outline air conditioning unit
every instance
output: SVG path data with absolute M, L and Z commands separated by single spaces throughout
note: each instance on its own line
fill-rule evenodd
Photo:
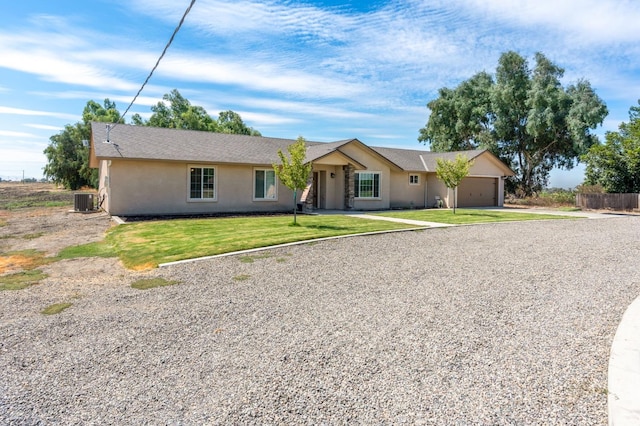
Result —
M 95 209 L 94 204 L 94 194 L 88 193 L 74 193 L 74 210 L 77 212 L 81 212 L 92 211 Z

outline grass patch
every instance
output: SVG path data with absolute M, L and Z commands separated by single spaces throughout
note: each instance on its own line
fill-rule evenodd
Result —
M 265 254 L 255 255 L 248 255 L 240 257 L 239 260 L 243 263 L 252 263 L 256 260 L 262 259 L 266 259 L 272 257 L 272 255 L 267 253 L 263 253 Z
M 49 208 L 58 207 L 73 206 L 69 201 L 45 201 L 34 199 L 27 198 L 23 200 L 4 203 L 2 208 L 9 210 L 13 210 L 25 208 L 31 208 L 36 207 Z
M 428 210 L 417 210 L 395 211 L 380 213 L 376 213 L 376 215 L 390 217 L 442 223 L 453 224 L 467 224 L 512 221 L 539 220 L 550 219 L 575 219 L 575 217 L 543 214 L 510 212 L 506 211 L 497 211 L 477 209 L 456 209 L 455 215 L 451 209 L 430 209 Z
M 22 237 L 23 239 L 30 240 L 38 238 L 44 235 L 44 232 L 39 232 L 37 233 L 27 234 Z
M 11 290 L 21 290 L 39 283 L 43 279 L 48 276 L 39 270 L 35 269 L 33 270 L 22 271 L 17 273 L 0 276 L 0 291 Z
M 193 219 L 178 219 L 162 221 L 139 222 L 113 228 L 108 231 L 105 242 L 113 248 L 127 268 L 156 267 L 160 263 L 182 260 L 286 243 L 340 235 L 348 235 L 376 231 L 411 228 L 411 225 L 381 221 L 362 219 L 339 215 L 331 216 L 307 216 L 299 219 L 300 226 L 290 227 L 291 217 L 282 216 L 219 218 Z
M 105 241 L 97 242 L 68 247 L 60 251 L 57 257 L 59 260 L 66 259 L 70 259 L 86 257 L 104 257 L 102 258 L 116 257 L 117 255 L 114 250 L 113 246 Z
M 58 258 L 50 257 L 45 257 L 45 253 L 32 249 L 27 250 L 17 251 L 5 253 L 0 255 L 0 274 L 5 273 L 8 271 L 17 269 L 26 270 L 31 270 L 50 263 L 55 262 Z
M 143 290 L 151 289 L 152 288 L 168 286 L 172 285 L 179 284 L 179 281 L 173 280 L 167 280 L 163 278 L 149 278 L 145 279 L 141 279 L 136 281 L 131 284 L 131 287 L 136 289 Z
M 234 280 L 237 281 L 244 281 L 248 280 L 251 276 L 247 274 L 241 274 L 233 277 Z
M 560 207 L 556 210 L 567 212 L 573 212 L 582 211 L 582 209 L 578 207 Z
M 57 314 L 72 306 L 72 303 L 56 303 L 58 304 L 53 304 L 45 308 L 41 311 L 42 314 L 47 315 L 52 315 Z

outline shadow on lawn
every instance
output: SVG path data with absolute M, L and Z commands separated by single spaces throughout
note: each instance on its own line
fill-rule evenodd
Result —
M 311 229 L 320 230 L 328 230 L 339 231 L 348 229 L 349 228 L 343 226 L 327 225 L 301 225 L 302 227 Z

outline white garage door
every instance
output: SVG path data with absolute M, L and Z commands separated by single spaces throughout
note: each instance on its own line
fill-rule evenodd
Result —
M 498 205 L 497 188 L 497 178 L 486 178 L 474 177 L 472 178 L 465 178 L 458 187 L 458 207 L 489 207 Z

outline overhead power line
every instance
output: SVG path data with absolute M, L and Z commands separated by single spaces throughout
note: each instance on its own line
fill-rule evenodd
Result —
M 159 57 L 151 71 L 136 94 L 131 102 L 124 112 L 119 118 L 118 122 L 123 119 L 129 110 L 133 105 L 144 88 L 152 76 L 157 67 L 167 51 L 184 22 L 188 14 L 192 8 L 196 0 L 191 0 L 190 4 L 185 11 L 181 19 Z M 111 126 L 111 128 L 115 127 L 119 123 L 116 123 Z

